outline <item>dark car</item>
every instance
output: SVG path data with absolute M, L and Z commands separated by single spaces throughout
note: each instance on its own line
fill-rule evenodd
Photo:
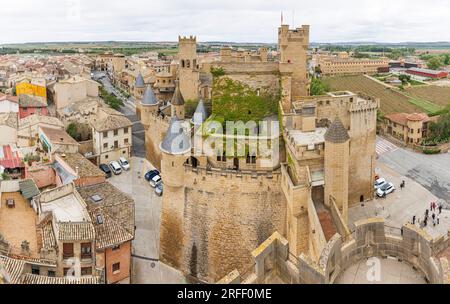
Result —
M 160 172 L 157 170 L 152 170 L 148 172 L 145 175 L 145 177 L 146 181 L 150 182 L 155 176 L 160 175 Z
M 109 178 L 113 175 L 112 174 L 111 170 L 108 165 L 104 164 L 102 164 L 99 166 L 100 170 L 102 170 L 105 174 L 107 178 Z

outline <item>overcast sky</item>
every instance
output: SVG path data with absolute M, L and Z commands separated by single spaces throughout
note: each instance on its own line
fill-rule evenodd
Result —
M 0 4 L 0 43 L 64 41 L 176 41 L 179 34 L 186 35 L 197 35 L 200 41 L 271 42 L 277 42 L 277 31 L 283 10 L 285 23 L 298 25 L 311 24 L 311 41 L 319 42 L 366 41 L 391 42 L 418 41 L 450 41 L 450 0 L 271 0 L 29 0 L 2 0 Z

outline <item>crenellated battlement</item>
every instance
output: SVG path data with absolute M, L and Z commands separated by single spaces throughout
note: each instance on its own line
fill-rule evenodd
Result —
M 190 35 L 192 36 L 179 36 L 179 43 L 197 43 L 197 38 L 198 37 Z

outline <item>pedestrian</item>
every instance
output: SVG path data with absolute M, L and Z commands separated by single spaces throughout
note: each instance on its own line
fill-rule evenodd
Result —
M 403 236 L 404 231 L 402 226 L 401 231 L 401 236 Z
M 433 202 L 431 202 L 430 205 L 430 210 L 434 209 L 433 208 Z
M 442 206 L 440 203 L 439 208 L 439 214 L 442 214 Z
M 415 225 L 416 221 L 416 217 L 414 214 L 413 219 L 413 225 Z
M 440 219 L 438 214 L 437 219 L 437 225 L 441 224 L 440 223 Z
M 427 217 L 424 221 L 424 227 L 427 227 Z

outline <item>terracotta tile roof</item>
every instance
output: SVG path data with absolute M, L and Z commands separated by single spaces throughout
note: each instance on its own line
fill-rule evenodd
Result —
M 18 117 L 17 113 L 0 113 L 0 125 L 5 125 L 14 129 L 17 129 L 18 127 Z
M 425 113 L 416 113 L 412 114 L 406 113 L 394 113 L 392 114 L 386 115 L 385 118 L 391 121 L 401 125 L 406 126 L 408 121 L 420 121 L 427 122 L 431 121 L 430 117 Z
M 108 182 L 91 186 L 76 188 L 86 203 L 97 233 L 97 238 L 100 243 L 99 246 L 106 246 L 117 245 L 121 243 L 125 240 L 129 240 L 130 236 L 134 237 L 135 216 L 134 209 L 134 200 L 129 196 L 116 188 Z M 104 227 L 99 227 L 100 224 L 97 220 L 97 215 L 102 215 Z M 98 195 L 102 200 L 98 202 L 94 202 L 92 197 Z M 113 233 L 119 233 L 120 235 L 114 236 Z
M 68 133 L 63 130 L 49 128 L 43 127 L 41 126 L 40 128 L 42 131 L 49 139 L 53 144 L 78 145 L 79 145 Z
M 57 126 L 64 128 L 64 124 L 58 119 L 56 117 L 52 117 L 43 115 L 32 114 L 34 115 L 27 116 L 26 118 L 20 119 L 19 124 L 19 129 L 28 128 L 37 124 L 42 123 Z
M 96 233 L 96 249 L 103 249 L 122 244 L 126 242 L 134 239 L 134 236 L 121 226 L 113 219 L 106 213 L 102 212 L 99 210 L 91 210 L 90 214 L 93 221 Z M 103 221 L 101 224 L 97 220 L 97 216 L 102 216 Z
M 18 151 L 13 151 L 13 150 L 10 145 L 1 147 L 0 145 L 0 165 L 4 167 L 5 168 L 22 168 L 25 166 L 21 157 Z
M 92 223 L 88 222 L 72 223 L 63 223 L 59 222 L 57 225 L 57 239 L 61 241 L 70 241 L 91 240 L 95 240 L 95 230 Z
M 105 117 L 94 117 L 91 121 L 92 126 L 97 132 L 101 132 L 123 128 L 132 126 L 132 122 L 125 116 L 121 113 L 112 109 L 108 108 L 102 108 L 98 111 L 103 111 L 105 115 L 101 115 Z
M 25 261 L 21 260 L 14 259 L 4 256 L 0 256 L 0 269 L 4 269 L 5 273 L 0 273 L 6 281 L 12 284 L 15 284 L 19 282 L 24 269 Z
M 73 154 L 65 154 L 65 156 L 58 154 L 59 158 L 70 166 L 75 172 L 78 167 L 78 177 L 104 177 L 105 173 L 102 171 L 95 165 L 90 161 L 80 154 L 78 152 Z
M 0 93 L 0 101 L 4 101 L 7 100 L 12 102 L 19 103 L 19 97 L 17 96 L 6 95 L 2 93 Z
M 20 279 L 20 284 L 42 284 L 49 285 L 47 284 L 56 285 L 61 285 L 74 284 L 78 285 L 83 284 L 91 285 L 100 283 L 100 277 L 96 276 L 90 276 L 77 278 L 59 277 L 52 277 L 44 276 L 29 274 L 24 274 Z
M 47 103 L 45 99 L 42 97 L 24 94 L 21 94 L 19 97 L 19 105 L 21 108 L 30 107 L 36 107 L 38 108 L 47 107 Z

